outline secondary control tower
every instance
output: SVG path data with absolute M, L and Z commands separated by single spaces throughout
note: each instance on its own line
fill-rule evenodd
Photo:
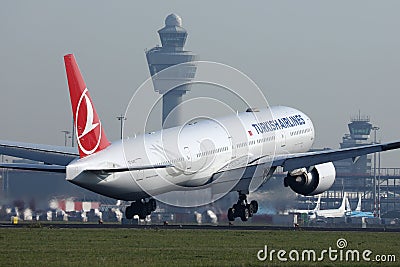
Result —
M 146 51 L 146 56 L 150 73 L 151 74 L 155 91 L 162 94 L 162 127 L 167 128 L 177 126 L 183 124 L 182 117 L 182 109 L 181 105 L 183 95 L 190 90 L 190 82 L 195 76 L 197 67 L 193 61 L 197 61 L 197 55 L 190 51 L 185 51 L 184 47 L 188 33 L 182 26 L 182 20 L 177 14 L 169 14 L 165 20 L 165 27 L 158 31 L 162 46 L 157 46 Z M 160 72 L 172 66 L 174 67 L 162 72 Z M 175 66 L 184 63 L 183 65 Z
M 340 145 L 341 148 L 347 148 L 359 146 L 373 144 L 370 140 L 370 135 L 372 127 L 369 116 L 363 116 L 359 113 L 358 116 L 354 116 L 349 124 L 348 123 L 349 134 L 345 134 Z M 353 163 L 352 159 L 347 159 L 335 162 L 335 165 L 339 174 L 348 174 L 348 173 L 361 175 L 365 175 L 370 174 L 371 166 L 371 155 L 361 155 L 355 163 Z

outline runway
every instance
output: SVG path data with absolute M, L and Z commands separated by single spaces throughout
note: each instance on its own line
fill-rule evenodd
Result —
M 313 231 L 348 232 L 400 232 L 400 227 L 393 227 L 384 225 L 377 227 L 370 227 L 366 228 L 356 227 L 297 227 L 297 228 L 285 226 L 273 226 L 251 225 L 209 225 L 207 224 L 203 225 L 181 224 L 180 225 L 176 224 L 165 225 L 159 224 L 144 225 L 132 224 L 123 224 L 107 223 L 103 224 L 87 223 L 27 223 L 22 223 L 15 224 L 7 223 L 1 223 L 0 228 L 46 228 L 69 229 L 160 229 L 171 230 L 175 229 L 198 230 L 215 230 L 213 231 L 224 230 L 249 231 L 277 231 L 281 230 L 286 231 L 290 230 L 293 231 Z

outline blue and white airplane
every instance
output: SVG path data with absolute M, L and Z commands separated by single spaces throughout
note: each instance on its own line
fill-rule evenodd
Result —
M 373 218 L 375 217 L 373 212 L 363 211 L 362 212 L 361 201 L 361 195 L 359 195 L 358 203 L 356 209 L 353 211 L 346 212 L 346 216 L 351 217 L 360 217 L 369 218 Z
M 0 154 L 8 155 L 42 162 L 45 164 L 21 164 L 1 163 L 0 167 L 28 170 L 65 173 L 67 181 L 100 194 L 120 200 L 133 201 L 126 209 L 125 214 L 128 219 L 137 214 L 141 219 L 156 209 L 155 196 L 172 191 L 211 187 L 220 188 L 226 192 L 237 191 L 240 199 L 227 211 L 230 222 L 239 216 L 244 222 L 258 210 L 258 203 L 254 200 L 248 203 L 247 195 L 254 185 L 261 185 L 271 177 L 279 165 L 288 173 L 283 182 L 284 186 L 289 187 L 296 193 L 308 196 L 321 193 L 329 189 L 334 182 L 336 173 L 332 161 L 350 158 L 354 159 L 361 155 L 400 148 L 400 141 L 325 151 L 308 152 L 313 144 L 315 132 L 311 119 L 304 113 L 293 108 L 281 106 L 267 107 L 258 111 L 250 109 L 245 112 L 212 120 L 204 119 L 188 123 L 184 125 L 110 143 L 107 138 L 73 54 L 68 54 L 64 58 L 79 151 L 66 147 L 59 147 L 13 142 L 0 142 Z

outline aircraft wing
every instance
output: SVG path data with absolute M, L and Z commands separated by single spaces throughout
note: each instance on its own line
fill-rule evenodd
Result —
M 386 143 L 361 146 L 349 148 L 319 151 L 302 153 L 294 154 L 280 155 L 275 157 L 272 163 L 272 166 L 282 166 L 285 171 L 290 171 L 301 168 L 305 167 L 309 167 L 323 163 L 341 160 L 351 158 L 354 160 L 358 157 L 363 155 L 391 150 L 400 148 L 400 141 Z M 263 163 L 263 159 L 261 157 L 258 163 Z M 268 158 L 265 159 L 268 161 Z
M 248 156 L 236 159 L 225 166 L 216 173 L 228 172 L 235 170 L 263 165 L 270 167 L 283 167 L 283 171 L 290 171 L 304 167 L 308 168 L 319 164 L 351 158 L 354 160 L 358 157 L 367 154 L 381 152 L 400 148 L 400 141 L 386 143 L 361 146 L 342 149 L 337 149 L 300 153 L 277 155 L 274 156 L 270 155 L 266 155 L 256 158 Z
M 43 162 L 47 164 L 54 164 L 58 165 L 65 166 L 73 160 L 79 156 L 77 149 L 73 147 L 55 146 L 17 142 L 4 141 L 0 140 L 0 154 L 5 155 L 37 161 Z
M 302 153 L 279 155 L 276 156 L 266 155 L 256 158 L 249 157 L 236 159 L 225 166 L 214 174 L 208 183 L 211 184 L 216 194 L 223 192 L 227 187 L 231 187 L 231 191 L 247 189 L 251 184 L 260 185 L 267 181 L 277 167 L 281 166 L 286 171 L 290 171 L 301 168 L 309 168 L 319 164 L 350 158 L 356 159 L 358 157 L 367 154 L 385 151 L 400 148 L 400 141 L 386 143 L 361 146 L 343 149 L 337 149 Z

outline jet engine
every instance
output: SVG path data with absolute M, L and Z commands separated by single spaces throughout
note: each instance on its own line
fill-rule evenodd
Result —
M 315 165 L 310 171 L 305 168 L 297 169 L 288 173 L 284 180 L 285 187 L 289 187 L 295 192 L 307 196 L 319 194 L 327 190 L 331 187 L 335 180 L 336 173 L 335 168 L 332 162 L 324 163 L 323 164 Z

